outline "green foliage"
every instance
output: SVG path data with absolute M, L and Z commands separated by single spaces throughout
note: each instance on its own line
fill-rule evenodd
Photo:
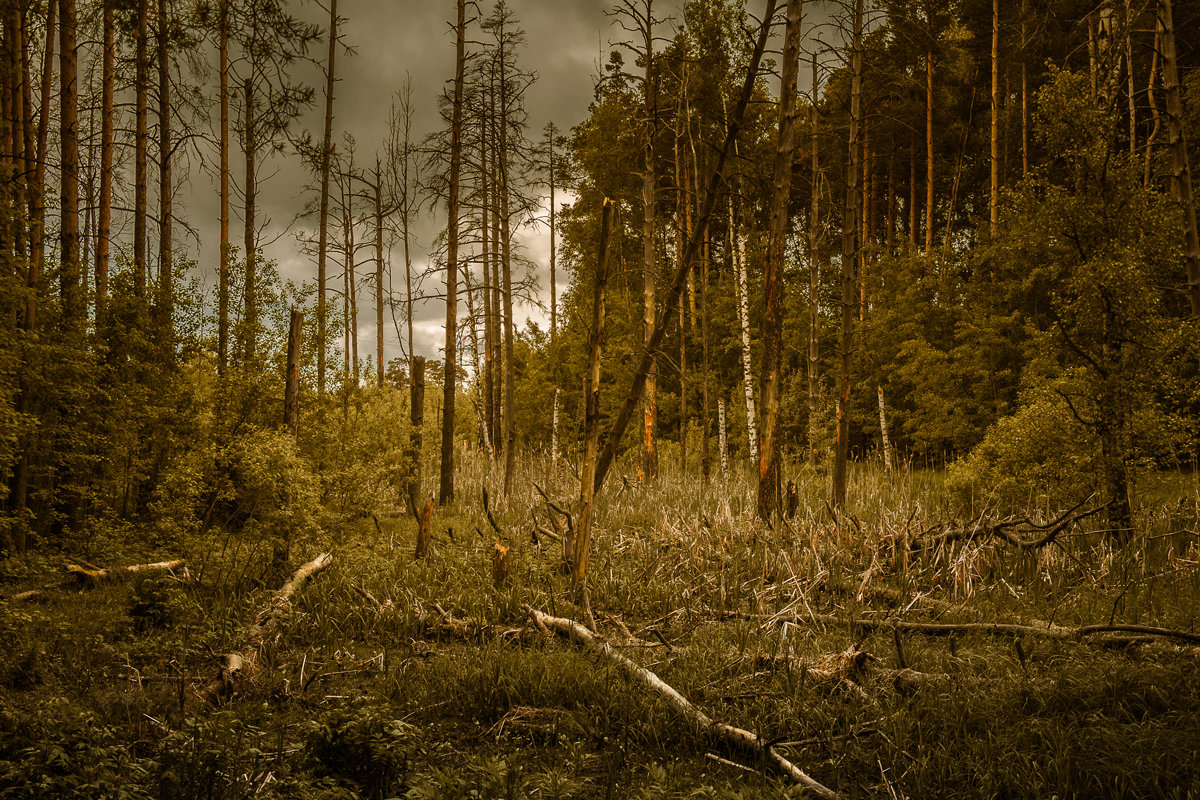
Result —
M 368 702 L 358 702 L 336 709 L 310 724 L 304 751 L 318 773 L 346 781 L 356 794 L 369 800 L 382 800 L 402 790 L 421 753 L 421 744 L 415 727 L 393 717 L 387 708 Z
M 156 628 L 163 629 L 171 628 L 183 618 L 187 602 L 186 594 L 175 580 L 166 575 L 154 575 L 141 578 L 135 582 L 132 589 L 129 613 L 139 631 Z
M 92 714 L 81 711 L 63 699 L 54 699 L 24 713 L 0 707 L 0 797 L 37 800 L 101 798 L 105 800 L 137 800 L 154 796 L 144 788 L 149 772 L 148 765 L 135 757 L 129 745 L 120 738 L 115 730 Z

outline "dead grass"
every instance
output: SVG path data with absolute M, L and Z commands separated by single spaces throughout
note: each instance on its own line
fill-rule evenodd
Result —
M 171 605 L 148 626 L 129 616 L 138 585 L 104 587 L 37 605 L 0 604 L 0 639 L 11 643 L 0 670 L 0 793 L 30 796 L 220 797 L 783 797 L 790 791 L 774 778 L 721 763 L 731 757 L 680 724 L 667 705 L 627 682 L 616 670 L 528 628 L 520 604 L 579 619 L 557 542 L 530 532 L 551 525 L 534 482 L 567 507 L 578 491 L 570 472 L 532 459 L 507 499 L 493 491 L 493 512 L 511 547 L 509 581 L 492 587 L 493 533 L 482 512 L 481 490 L 499 485 L 499 472 L 478 458 L 461 458 L 457 506 L 435 511 L 430 554 L 413 560 L 416 524 L 403 516 L 350 521 L 316 540 L 292 542 L 293 567 L 332 545 L 336 564 L 303 592 L 262 653 L 260 674 L 249 690 L 213 712 L 192 697 L 268 593 L 271 548 L 233 535 L 186 541 L 195 581 L 141 594 Z M 968 636 L 938 639 L 858 631 L 849 621 L 862 617 L 1071 625 L 1113 622 L 1195 630 L 1200 584 L 1200 542 L 1191 479 L 1164 480 L 1143 495 L 1136 541 L 1118 549 L 1088 523 L 1064 533 L 1061 544 L 1022 554 L 999 542 L 966 542 L 917 553 L 906 546 L 913 535 L 957 515 L 932 473 L 883 476 L 867 466 L 851 473 L 850 505 L 835 517 L 825 505 L 826 478 L 803 467 L 789 471 L 801 492 L 800 513 L 770 530 L 752 518 L 753 488 L 746 475 L 715 476 L 707 486 L 666 466 L 658 482 L 624 484 L 616 471 L 598 502 L 590 591 L 601 634 L 711 715 L 779 742 L 791 761 L 848 797 L 1194 797 L 1200 794 L 1200 662 L 1196 649 L 1165 643 L 1114 649 L 1097 640 L 1056 641 Z M 934 677 L 917 685 L 893 680 L 902 667 Z M 43 577 L 32 566 L 22 586 Z M 84 795 L 78 785 L 110 787 Z M 61 750 L 66 759 L 33 757 Z

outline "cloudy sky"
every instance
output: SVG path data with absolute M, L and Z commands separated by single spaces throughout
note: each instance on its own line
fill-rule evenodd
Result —
M 371 163 L 386 139 L 389 108 L 394 93 L 411 77 L 415 110 L 413 138 L 418 140 L 437 126 L 437 101 L 454 72 L 453 0 L 339 0 L 339 14 L 344 20 L 340 39 L 354 53 L 338 52 L 334 134 L 338 143 L 345 131 L 356 137 L 358 164 Z M 530 138 L 537 139 L 548 121 L 565 131 L 585 118 L 598 68 L 622 33 L 605 12 L 612 4 L 606 0 L 508 0 L 526 37 L 526 45 L 517 57 L 522 66 L 539 76 L 526 93 Z M 293 224 L 297 212 L 310 197 L 302 186 L 306 176 L 294 154 L 284 152 L 263 167 L 258 206 L 261 221 L 271 219 L 263 236 L 265 254 L 277 261 L 282 277 L 299 282 L 316 278 L 315 257 L 301 253 L 295 234 L 312 221 Z M 190 223 L 201 237 L 199 259 L 202 268 L 214 261 L 217 213 L 215 179 L 197 170 L 182 193 Z M 443 343 L 444 301 L 437 299 L 424 303 L 416 312 L 416 352 L 439 359 Z M 545 225 L 521 229 L 515 234 L 519 244 L 534 263 L 542 306 L 549 303 L 549 241 Z M 414 272 L 425 268 L 427 250 L 446 222 L 444 205 L 418 222 L 414 256 Z M 295 128 L 319 138 L 322 132 L 324 82 L 318 66 L 296 75 L 317 88 L 317 101 Z M 373 291 L 360 290 L 360 354 L 374 353 L 375 335 Z M 665 21 L 661 34 L 668 39 L 679 19 L 683 0 L 655 0 L 655 15 Z M 328 15 L 316 2 L 297 3 L 293 12 L 326 28 Z M 386 359 L 401 355 L 399 340 L 389 314 L 385 319 Z M 518 320 L 533 319 L 546 326 L 549 312 L 528 304 L 515 310 Z M 396 247 L 394 288 L 403 286 L 402 251 Z M 235 153 L 231 161 L 235 182 L 240 184 L 241 157 Z M 442 277 L 426 281 L 426 292 L 441 292 Z M 340 268 L 330 265 L 330 287 L 336 286 Z M 323 62 L 326 46 L 320 43 L 311 54 Z M 241 242 L 239 219 L 233 219 L 234 241 Z M 484 16 L 493 8 L 491 0 L 479 0 Z M 210 268 L 204 279 L 210 284 L 216 282 Z M 762 13 L 753 1 L 751 12 Z

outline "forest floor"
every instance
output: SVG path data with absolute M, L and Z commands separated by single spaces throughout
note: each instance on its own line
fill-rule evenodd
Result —
M 291 541 L 285 559 L 267 542 L 236 534 L 196 534 L 141 547 L 98 541 L 71 555 L 105 566 L 185 557 L 184 569 L 0 607 L 0 797 L 347 798 L 806 797 L 755 755 L 736 752 L 687 722 L 660 696 L 603 657 L 536 629 L 524 606 L 592 625 L 577 605 L 539 486 L 564 508 L 578 492 L 570 470 L 532 464 L 505 501 L 482 465 L 468 460 L 459 476 L 457 506 L 434 511 L 430 551 L 415 560 L 416 521 L 400 513 L 330 526 L 320 539 Z M 930 471 L 886 477 L 873 467 L 854 470 L 846 509 L 835 517 L 825 502 L 827 478 L 797 468 L 799 512 L 772 531 L 753 520 L 754 488 L 743 478 L 682 479 L 669 473 L 646 485 L 615 478 L 600 496 L 591 566 L 590 599 L 595 624 L 612 649 L 650 670 L 712 719 L 752 731 L 808 774 L 843 797 L 1200 797 L 1200 637 L 1140 631 L 1063 631 L 1078 626 L 1151 626 L 1195 635 L 1200 607 L 1200 539 L 1193 477 L 1173 474 L 1143 482 L 1136 537 L 1121 547 L 1100 530 L 1102 514 L 1065 527 L 1049 543 L 1025 549 L 1000 536 L 956 538 L 923 548 L 912 543 L 965 522 Z M 246 630 L 292 570 L 329 549 L 334 558 L 263 631 Z M 3 596 L 53 580 L 65 561 L 58 555 L 13 559 L 2 568 Z M 250 656 L 256 669 L 215 704 L 199 697 L 231 651 Z M 508 580 L 493 586 L 494 532 L 480 502 L 484 483 L 492 489 L 494 518 L 511 548 Z M 920 628 L 908 623 L 1015 623 L 1028 629 Z M 1029 509 L 1029 519 L 1049 521 L 1064 510 Z

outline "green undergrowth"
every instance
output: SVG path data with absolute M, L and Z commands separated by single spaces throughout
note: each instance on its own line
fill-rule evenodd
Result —
M 455 504 L 435 511 L 430 554 L 414 560 L 415 521 L 398 514 L 344 520 L 280 539 L 216 529 L 147 548 L 127 536 L 72 555 L 110 564 L 187 557 L 188 574 L 160 575 L 0 608 L 0 798 L 587 798 L 802 797 L 756 762 L 687 727 L 666 703 L 609 663 L 527 627 L 523 605 L 582 620 L 538 486 L 566 508 L 578 490 L 570 471 L 532 460 L 505 500 L 498 471 L 479 459 L 465 458 Z M 667 464 L 658 481 L 642 484 L 615 475 L 599 498 L 589 595 L 599 630 L 618 651 L 656 673 L 711 717 L 755 732 L 818 780 L 848 797 L 1200 797 L 1200 654 L 1184 642 L 1112 647 L 1099 639 L 998 638 L 975 634 L 936 638 L 857 629 L 854 618 L 891 616 L 920 621 L 1142 624 L 1194 631 L 1200 588 L 1200 549 L 1191 476 L 1164 477 L 1143 493 L 1134 541 L 1115 546 L 1095 519 L 1065 531 L 1058 544 L 1027 553 L 985 540 L 914 552 L 907 543 L 937 523 L 967 522 L 972 513 L 950 500 L 938 473 L 883 475 L 865 465 L 852 474 L 849 505 L 835 517 L 825 503 L 827 477 L 806 467 L 790 470 L 801 500 L 796 518 L 768 528 L 753 520 L 754 495 L 748 474 L 683 479 Z M 195 692 L 216 673 L 216 655 L 240 649 L 245 627 L 292 570 L 327 548 L 336 562 L 303 591 L 260 650 L 256 678 L 214 709 L 202 705 Z M 60 556 L 8 561 L 0 576 L 5 594 L 54 579 Z M 492 552 L 498 537 L 511 546 L 509 580 L 492 586 Z M 899 687 L 887 673 L 904 666 L 926 675 L 920 685 Z M 836 655 L 869 652 L 865 669 L 838 671 Z M 498 536 L 482 513 L 482 487 L 490 488 Z M 1060 509 L 1028 509 L 1032 519 L 1050 519 Z

